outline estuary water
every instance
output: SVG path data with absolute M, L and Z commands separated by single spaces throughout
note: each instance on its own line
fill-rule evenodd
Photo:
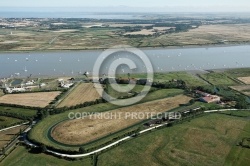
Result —
M 250 45 L 242 45 L 240 46 L 207 47 L 189 48 L 155 48 L 141 49 L 148 57 L 152 64 L 155 72 L 187 71 L 196 70 L 200 70 L 200 71 L 212 69 L 237 68 L 250 67 Z M 82 74 L 87 71 L 91 73 L 97 58 L 102 55 L 103 50 L 95 50 L 91 51 L 68 51 L 46 52 L 36 52 L 14 53 L 0 53 L 0 78 L 18 75 L 20 76 L 28 76 L 31 74 L 34 76 L 61 76 L 65 75 L 70 76 L 74 76 Z M 147 67 L 143 64 L 140 58 L 131 53 L 125 52 L 118 52 L 113 54 L 103 62 L 103 64 L 100 70 L 101 73 L 107 73 L 110 65 L 112 61 L 123 58 L 131 59 L 137 65 L 137 69 L 130 70 L 127 65 L 121 63 L 121 64 L 118 68 L 112 70 L 121 73 L 129 73 L 136 72 L 141 73 L 145 72 Z

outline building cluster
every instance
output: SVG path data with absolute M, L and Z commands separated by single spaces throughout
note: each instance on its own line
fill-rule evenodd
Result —
M 15 87 L 11 88 L 7 86 L 6 87 L 4 90 L 4 92 L 9 94 L 14 93 L 26 92 L 26 88 L 22 87 Z
M 58 79 L 59 85 L 59 87 L 66 88 L 67 89 L 74 85 L 74 81 L 73 83 L 74 79 L 75 78 L 71 78 L 71 79 L 65 81 L 64 79 Z
M 221 99 L 220 97 L 216 95 L 212 95 L 208 93 L 203 92 L 198 90 L 196 90 L 195 93 L 199 95 L 200 96 L 202 96 L 198 99 L 202 102 L 209 103 L 218 103 L 222 100 Z
M 20 85 L 12 86 L 10 82 L 10 84 L 8 84 L 8 79 L 3 79 L 0 81 L 1 87 L 5 93 L 9 94 L 14 93 L 20 93 L 32 90 L 33 88 L 37 88 L 38 86 L 37 84 L 36 86 L 36 81 L 34 80 L 30 80 L 25 83 L 21 83 Z M 42 86 L 46 86 L 47 85 L 42 85 Z M 39 86 L 41 87 L 41 85 Z

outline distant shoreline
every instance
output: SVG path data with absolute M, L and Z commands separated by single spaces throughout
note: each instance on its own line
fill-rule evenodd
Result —
M 227 44 L 217 44 L 199 45 L 191 45 L 175 46 L 157 47 L 134 47 L 135 48 L 143 50 L 147 50 L 162 49 L 180 49 L 197 48 L 208 48 L 225 47 L 229 47 L 242 46 L 246 46 L 250 45 L 249 41 L 244 43 L 239 43 L 235 44 L 231 43 Z M 110 48 L 99 48 L 94 49 L 90 48 L 92 49 L 70 49 L 46 50 L 23 50 L 25 51 L 18 50 L 16 51 L 12 50 L 4 51 L 0 51 L 0 55 L 4 53 L 33 53 L 38 52 L 36 53 L 57 52 L 62 52 L 83 51 L 104 51 Z M 134 46 L 130 46 L 132 47 Z M 113 47 L 109 47 L 111 48 Z

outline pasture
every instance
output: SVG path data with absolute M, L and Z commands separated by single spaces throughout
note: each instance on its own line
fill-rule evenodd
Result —
M 5 166 L 7 165 L 12 166 L 10 165 L 16 166 L 14 165 L 22 166 L 26 166 L 31 164 L 35 166 L 53 166 L 51 165 L 66 166 L 70 165 L 79 166 L 83 166 L 81 165 L 88 166 L 92 166 L 92 162 L 90 158 L 88 158 L 80 160 L 72 161 L 68 161 L 64 159 L 61 159 L 54 157 L 53 156 L 41 153 L 37 153 L 29 152 L 29 150 L 22 146 L 18 146 L 14 151 L 3 160 L 0 164 L 0 166 Z
M 245 126 L 250 122 L 240 118 L 231 117 L 226 115 L 210 114 L 210 115 L 191 120 L 191 121 L 171 127 L 158 130 L 138 137 L 108 151 L 102 154 L 98 158 L 98 166 L 108 165 L 112 166 L 119 165 L 129 166 L 144 165 L 189 165 L 224 165 L 224 163 L 228 161 L 230 166 L 232 161 L 226 157 L 229 155 L 232 148 L 236 148 L 237 141 L 241 133 L 246 129 Z M 243 159 L 247 164 L 247 157 L 249 160 L 249 150 L 244 149 L 245 153 Z M 242 154 L 238 153 L 239 156 L 236 154 L 232 154 L 237 157 L 243 156 Z M 235 161 L 236 166 L 241 164 L 236 161 Z

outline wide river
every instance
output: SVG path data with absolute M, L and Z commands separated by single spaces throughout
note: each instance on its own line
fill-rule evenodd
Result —
M 163 48 L 141 49 L 148 57 L 153 65 L 154 72 L 183 71 L 217 69 L 250 67 L 250 45 L 242 45 L 240 46 L 214 47 L 182 48 L 167 49 Z M 91 73 L 93 71 L 93 67 L 98 56 L 102 56 L 103 51 L 99 50 L 93 51 L 68 51 L 46 52 L 15 53 L 0 53 L 0 78 L 18 75 L 23 76 L 27 76 L 31 74 L 34 76 L 62 76 L 64 75 L 73 76 L 81 74 L 87 71 Z M 128 58 L 135 62 L 137 68 L 131 71 L 128 69 L 127 65 L 121 65 L 115 70 L 122 73 L 133 72 L 145 72 L 145 66 L 139 58 L 130 53 L 124 52 L 118 52 L 108 57 L 103 64 L 100 73 L 106 73 L 112 61 L 122 58 Z

